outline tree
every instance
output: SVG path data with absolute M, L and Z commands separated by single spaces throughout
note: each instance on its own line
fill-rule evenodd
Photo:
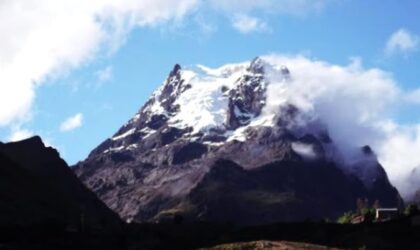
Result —
M 361 215 L 364 217 L 364 221 L 367 222 L 372 222 L 375 218 L 375 209 L 365 208 L 364 207 L 361 211 Z
M 345 214 L 338 218 L 337 223 L 342 224 L 346 224 L 351 223 L 352 220 L 354 216 L 351 212 L 346 212 Z

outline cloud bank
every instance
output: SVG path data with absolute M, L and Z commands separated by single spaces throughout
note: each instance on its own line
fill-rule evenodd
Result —
M 355 148 L 360 148 L 366 145 L 370 145 L 377 155 L 380 163 L 384 166 L 391 181 L 406 198 L 410 197 L 416 189 L 420 188 L 420 173 L 417 178 L 411 177 L 414 169 L 420 166 L 420 124 L 406 125 L 400 125 L 393 120 L 394 112 L 398 110 L 399 105 L 407 99 L 407 93 L 400 88 L 390 73 L 376 68 L 365 69 L 359 59 L 354 59 L 346 66 L 336 65 L 321 61 L 299 56 L 270 55 L 263 58 L 275 65 L 286 65 L 292 74 L 289 82 L 269 85 L 267 104 L 274 103 L 285 98 L 301 110 L 316 114 L 326 125 L 332 138 L 339 146 L 340 150 L 348 160 L 352 160 Z

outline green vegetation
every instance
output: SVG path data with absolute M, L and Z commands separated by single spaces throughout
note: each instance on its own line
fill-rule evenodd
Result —
M 375 218 L 376 210 L 373 208 L 365 208 L 361 209 L 360 213 L 364 218 L 364 222 L 371 222 L 375 220 Z
M 338 218 L 337 223 L 342 224 L 346 224 L 351 223 L 351 222 L 354 217 L 356 215 L 351 212 L 346 212 L 345 214 Z
M 371 208 L 368 204 L 367 200 L 358 199 L 357 202 L 357 211 L 355 212 L 350 211 L 345 213 L 340 217 L 337 219 L 337 223 L 340 224 L 347 224 L 352 223 L 353 220 L 358 217 L 362 217 L 362 220 L 358 222 L 362 222 L 367 223 L 373 222 L 375 221 L 376 213 L 376 209 L 380 207 L 379 202 L 375 201 Z M 406 206 L 404 211 L 404 215 L 409 216 L 420 214 L 420 209 L 417 204 L 410 204 Z
M 346 212 L 344 215 L 338 218 L 337 223 L 342 224 L 347 224 L 352 223 L 353 219 L 360 217 L 359 223 L 360 222 L 369 223 L 375 220 L 376 208 L 380 207 L 379 201 L 374 202 L 372 207 L 369 206 L 369 203 L 367 199 L 357 199 L 356 203 L 357 207 L 357 211 L 355 212 L 349 211 L 351 212 Z

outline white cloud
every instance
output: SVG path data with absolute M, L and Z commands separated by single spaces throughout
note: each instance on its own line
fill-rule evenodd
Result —
M 269 86 L 268 97 L 274 103 L 281 98 L 277 95 L 287 96 L 288 100 L 302 110 L 310 112 L 315 111 L 329 126 L 334 138 L 344 146 L 349 142 L 354 146 L 355 142 L 359 147 L 372 143 L 376 138 L 376 123 L 386 117 L 390 116 L 390 108 L 398 101 L 400 90 L 391 75 L 379 69 L 364 69 L 359 61 L 353 61 L 346 66 L 333 65 L 323 61 L 311 60 L 302 56 L 274 56 L 265 57 L 279 65 L 286 65 L 292 73 L 292 81 L 286 85 L 278 84 Z M 356 133 L 361 136 L 354 137 Z
M 300 15 L 313 11 L 318 11 L 325 7 L 325 5 L 333 0 L 261 0 L 257 1 L 253 0 L 209 0 L 210 3 L 214 8 L 229 12 L 247 12 L 257 10 L 274 13 L 282 13 Z
M 14 131 L 13 131 L 8 140 L 10 142 L 20 141 L 31 137 L 34 135 L 33 132 L 25 129 L 18 129 Z
M 197 14 L 194 18 L 195 24 L 198 25 L 199 28 L 202 33 L 203 34 L 207 36 L 211 35 L 217 31 L 218 29 L 217 25 L 215 23 L 208 20 L 202 15 L 201 14 Z
M 413 177 L 412 172 L 414 168 L 420 167 L 420 124 L 400 124 L 393 119 L 393 114 L 402 102 L 406 101 L 408 96 L 418 103 L 419 90 L 410 93 L 402 90 L 390 73 L 379 69 L 364 69 L 360 60 L 354 60 L 347 66 L 336 65 L 321 61 L 308 59 L 302 56 L 293 56 L 272 55 L 263 58 L 276 65 L 286 65 L 291 73 L 291 80 L 287 82 L 271 83 L 268 88 L 267 105 L 263 112 L 274 112 L 279 102 L 287 100 L 301 109 L 318 115 L 327 126 L 331 136 L 338 145 L 346 160 L 354 160 L 355 149 L 369 144 L 377 154 L 380 162 L 386 170 L 391 181 L 405 197 L 409 197 L 415 189 L 420 188 L 420 174 Z
M 293 150 L 305 159 L 314 160 L 317 158 L 317 155 L 313 147 L 313 145 L 301 143 L 295 143 L 297 142 L 291 144 L 291 146 Z
M 240 32 L 245 34 L 248 33 L 256 31 L 256 32 L 267 31 L 268 27 L 266 23 L 255 17 L 243 14 L 239 14 L 235 16 L 233 20 L 233 27 L 239 31 Z
M 413 90 L 410 92 L 408 92 L 405 96 L 405 101 L 409 103 L 416 104 L 420 104 L 420 88 L 418 89 Z
M 269 31 L 269 25 L 257 17 L 250 15 L 250 13 L 257 12 L 262 12 L 268 14 L 280 14 L 301 16 L 311 12 L 318 12 L 324 8 L 328 3 L 339 0 L 261 0 L 257 1 L 253 0 L 208 0 L 211 7 L 224 13 L 229 17 L 233 16 L 232 20 L 232 26 L 241 33 L 249 33 L 255 31 Z
M 97 79 L 97 81 L 102 83 L 103 82 L 109 81 L 112 78 L 113 74 L 113 68 L 112 66 L 108 66 L 95 72 L 94 74 Z
M 66 132 L 71 131 L 82 126 L 83 120 L 83 115 L 80 113 L 76 114 L 75 115 L 68 118 L 60 125 L 60 131 L 62 132 Z
M 385 50 L 385 54 L 389 56 L 392 55 L 399 53 L 404 53 L 411 52 L 417 50 L 420 44 L 420 40 L 419 36 L 415 35 L 404 29 L 399 29 L 399 30 L 392 34 L 390 38 L 388 40 L 386 44 Z
M 383 128 L 384 137 L 380 144 L 377 147 L 377 151 L 381 162 L 386 168 L 388 174 L 393 184 L 397 186 L 399 190 L 405 197 L 409 197 L 414 194 L 415 191 L 420 188 L 420 180 L 419 176 L 412 176 L 413 170 L 420 167 L 420 125 L 418 124 L 404 126 L 404 125 L 393 124 L 393 122 L 391 122 L 390 126 Z
M 195 8 L 199 0 L 182 0 L 178 1 L 166 0 L 92 0 L 88 1 L 80 0 L 40 0 L 35 2 L 23 0 L 2 0 L 0 4 L 0 32 L 2 36 L 0 43 L 0 127 L 26 119 L 30 113 L 35 96 L 36 87 L 44 82 L 46 78 L 56 76 L 62 72 L 77 67 L 93 58 L 95 54 L 104 49 L 115 50 L 123 43 L 127 34 L 135 27 L 148 25 L 152 26 L 170 20 L 180 20 L 187 13 Z

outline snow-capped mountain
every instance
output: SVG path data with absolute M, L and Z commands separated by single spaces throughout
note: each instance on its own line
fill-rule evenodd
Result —
M 282 65 L 267 58 L 257 58 L 249 63 L 233 64 L 214 69 L 199 65 L 190 69 L 182 69 L 180 65 L 175 66 L 164 83 L 152 96 L 136 115 L 113 136 L 94 149 L 86 160 L 76 165 L 75 170 L 80 179 L 112 209 L 125 219 L 139 221 L 160 220 L 177 215 L 181 215 L 192 220 L 224 220 L 245 223 L 267 223 L 279 220 L 298 220 L 308 218 L 336 217 L 345 211 L 353 209 L 358 198 L 367 198 L 372 201 L 379 200 L 382 204 L 396 206 L 399 199 L 399 193 L 389 182 L 385 172 L 378 162 L 374 153 L 369 146 L 355 148 L 350 157 L 340 150 L 330 135 L 327 127 L 315 112 L 301 109 L 292 99 L 297 99 L 288 86 L 294 82 L 294 75 L 300 73 L 290 71 L 286 64 Z M 276 91 L 275 99 L 269 95 Z

